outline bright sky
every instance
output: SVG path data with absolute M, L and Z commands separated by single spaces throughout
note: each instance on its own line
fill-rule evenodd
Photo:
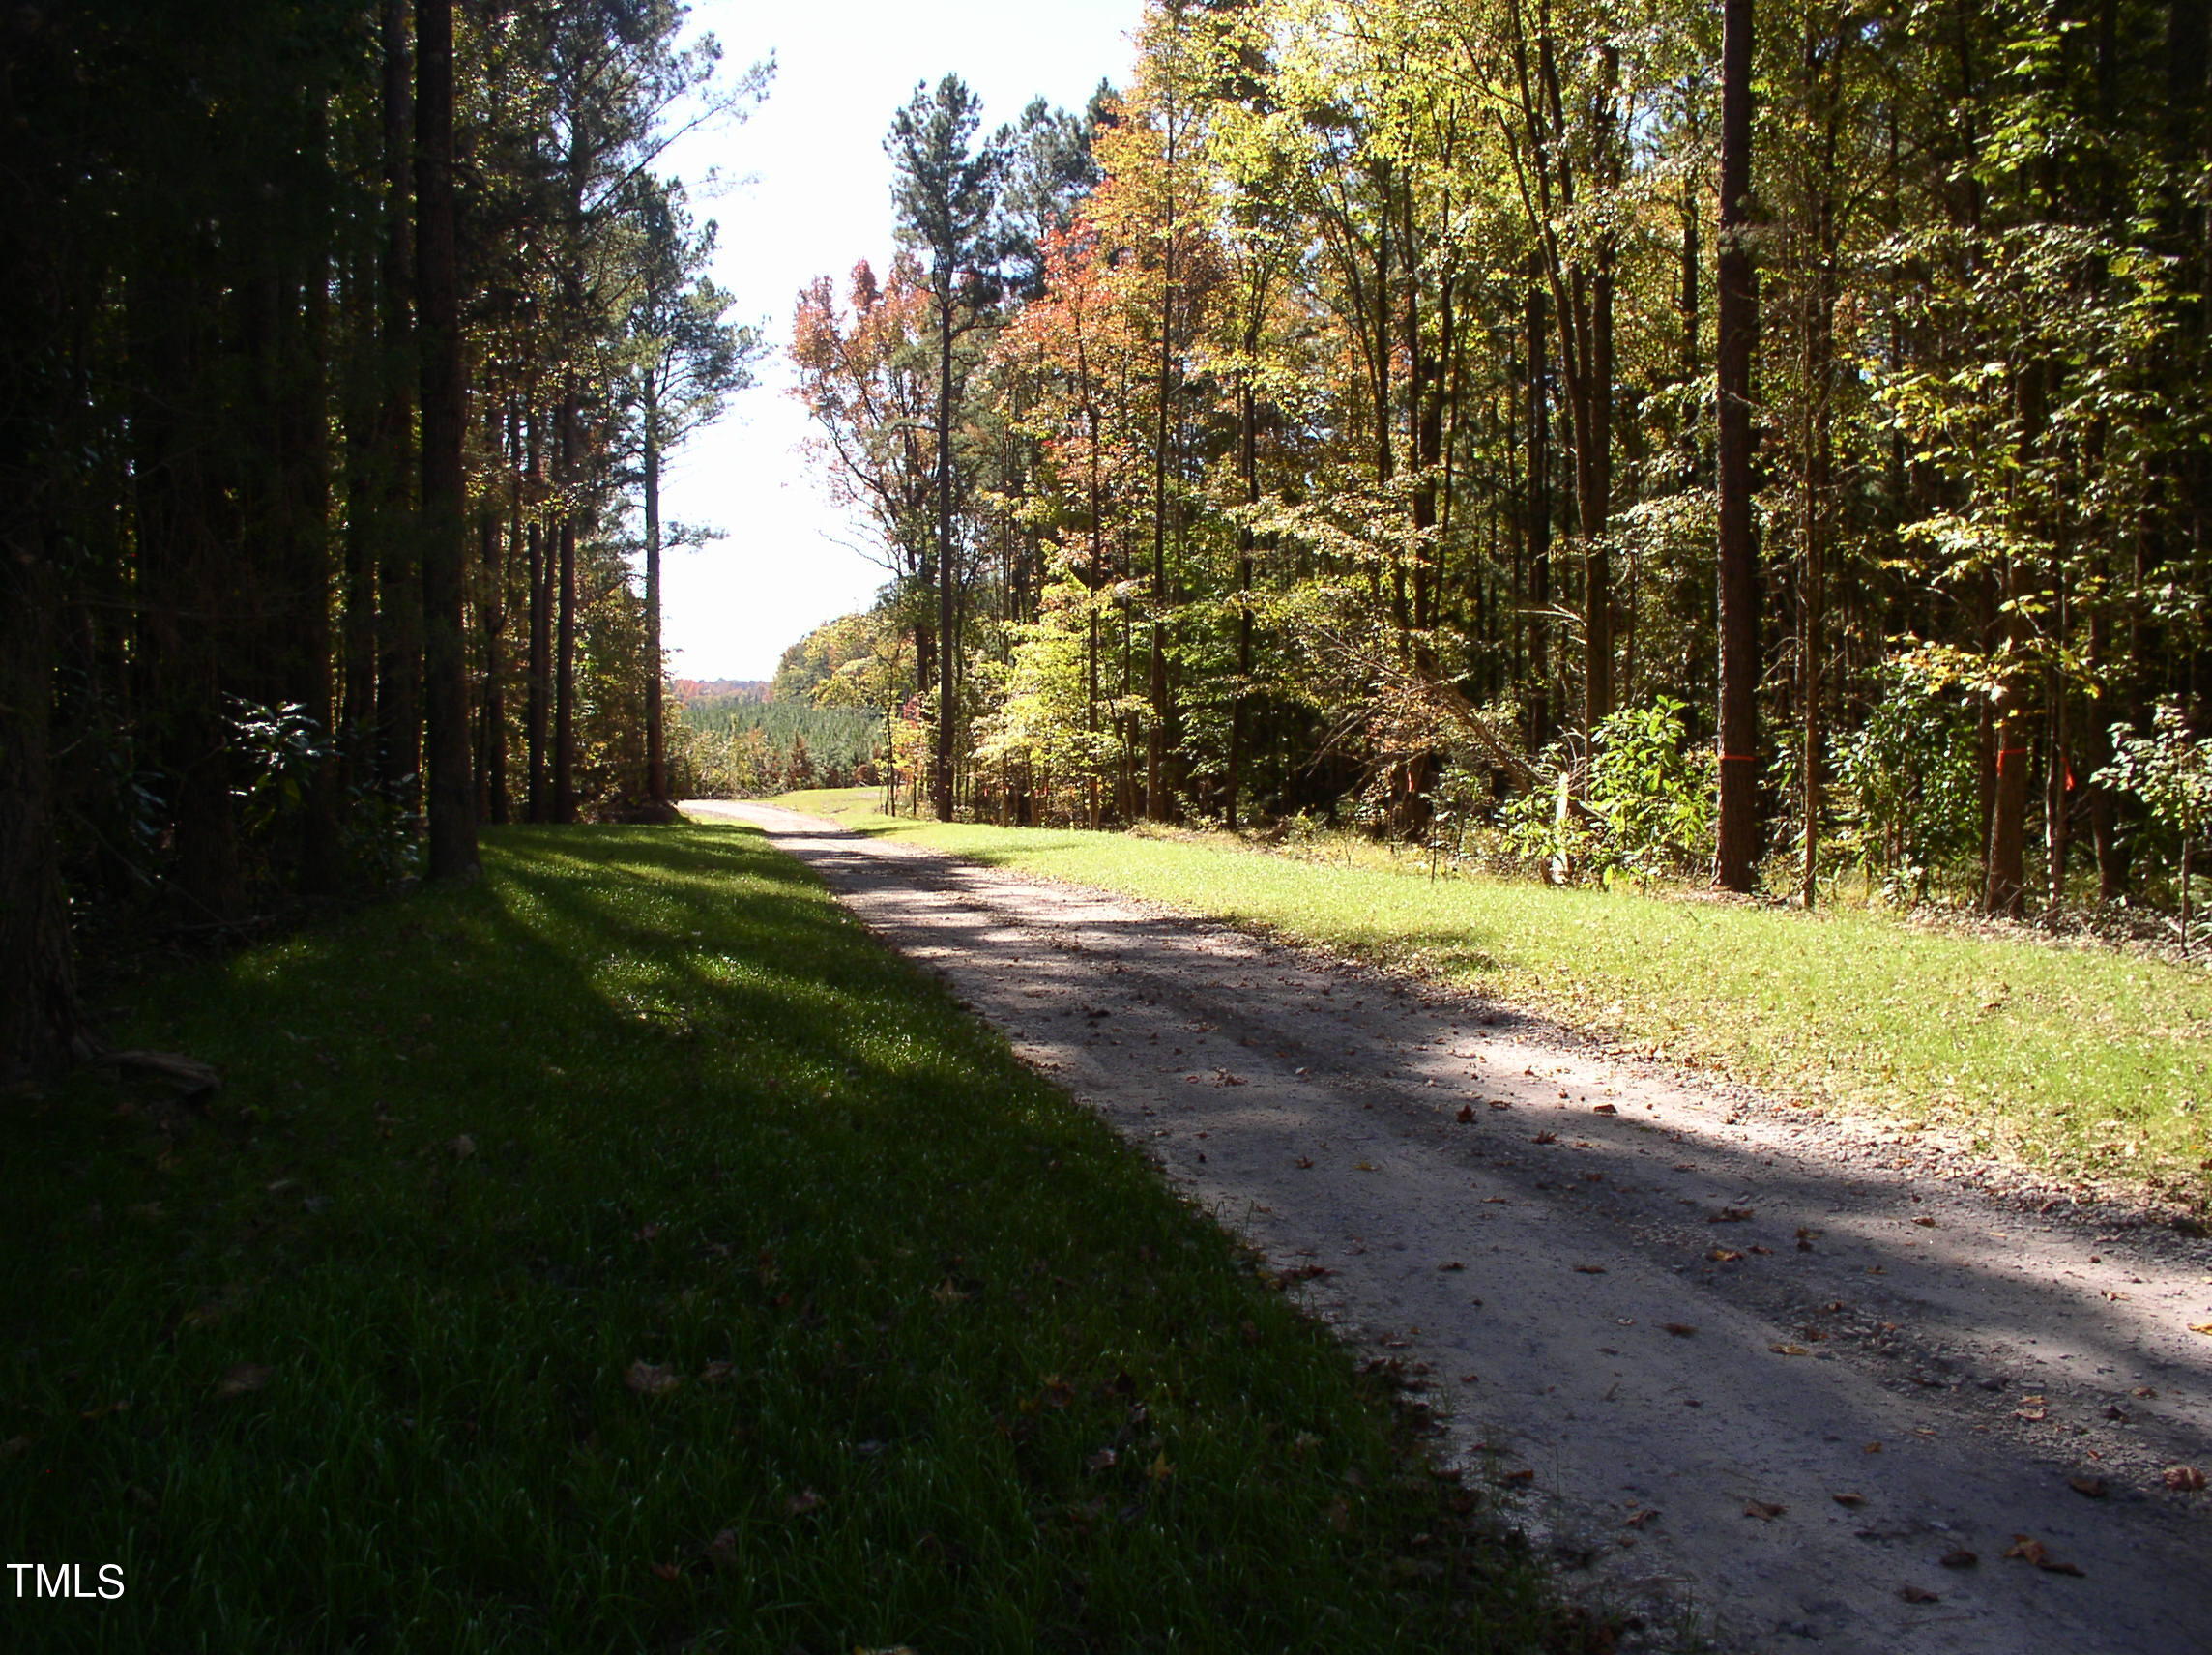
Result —
M 733 71 L 773 52 L 778 69 L 767 101 L 744 125 L 685 138 L 662 163 L 693 184 L 696 211 L 722 223 L 714 279 L 737 296 L 733 318 L 765 323 L 772 347 L 755 389 L 740 394 L 722 423 L 698 435 L 673 461 L 663 497 L 668 517 L 724 529 L 727 538 L 669 557 L 664 572 L 665 639 L 677 677 L 760 679 L 771 677 L 781 652 L 819 623 L 867 605 L 887 574 L 862 554 L 872 546 L 865 525 L 847 520 L 829 504 L 800 447 L 809 432 L 803 409 L 790 393 L 789 334 L 796 292 L 816 275 L 832 275 L 840 290 L 857 259 L 887 263 L 894 226 L 883 135 L 917 82 L 956 72 L 982 99 L 988 128 L 1014 118 L 1033 96 L 1078 109 L 1102 78 L 1124 83 L 1140 0 L 693 0 L 692 26 L 716 35 Z M 722 175 L 721 194 L 700 188 L 710 169 Z

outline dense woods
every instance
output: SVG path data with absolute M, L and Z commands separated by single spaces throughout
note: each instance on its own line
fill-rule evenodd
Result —
M 757 345 L 703 274 L 713 238 L 656 162 L 686 125 L 741 116 L 766 87 L 766 69 L 724 74 L 712 40 L 680 44 L 683 9 L 667 0 L 583 0 L 551 8 L 436 0 L 105 1 L 90 7 L 17 7 L 0 21 L 5 338 L 0 340 L 0 1068 L 37 1071 L 91 1047 L 73 986 L 68 933 L 101 926 L 172 938 L 221 938 L 288 904 L 378 887 L 409 873 L 470 878 L 477 824 L 666 809 L 656 601 L 660 552 L 688 532 L 659 516 L 660 461 L 743 381 Z
M 890 129 L 902 252 L 800 296 L 793 349 L 834 486 L 872 516 L 896 581 L 840 670 L 890 685 L 929 753 L 901 767 L 934 808 L 1026 822 L 1263 821 L 1314 812 L 1572 878 L 1665 868 L 1815 900 L 1841 876 L 1903 901 L 1944 895 L 2016 917 L 2093 903 L 2177 904 L 2212 792 L 2200 729 L 2206 585 L 2207 37 L 2203 9 L 2178 0 L 1731 0 L 1719 7 L 1656 0 L 1150 0 L 1127 87 L 986 133 L 958 77 L 920 87 Z

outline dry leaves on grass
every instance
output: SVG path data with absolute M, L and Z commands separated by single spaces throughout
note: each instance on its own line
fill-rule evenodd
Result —
M 683 1376 L 675 1368 L 655 1365 L 640 1359 L 631 1363 L 625 1375 L 626 1385 L 635 1393 L 645 1396 L 661 1396 L 672 1392 L 683 1383 Z
M 219 1399 L 227 1399 L 258 1392 L 266 1388 L 273 1377 L 274 1369 L 266 1364 L 241 1363 L 227 1369 L 217 1384 L 214 1394 Z
M 818 1509 L 826 1503 L 825 1497 L 809 1487 L 788 1497 L 785 1502 L 785 1511 L 791 1516 L 796 1517 L 808 1514 Z

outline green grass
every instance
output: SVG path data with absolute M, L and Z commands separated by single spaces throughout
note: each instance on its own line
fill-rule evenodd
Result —
M 1803 912 L 1621 890 L 1563 889 L 1481 876 L 1428 880 L 1423 864 L 1343 866 L 1257 852 L 1228 840 L 895 823 L 876 815 L 870 790 L 793 795 L 783 801 L 997 865 L 1098 886 L 1261 928 L 1483 991 L 1680 1060 L 1718 1066 L 1811 1102 L 1877 1113 L 1906 1125 L 1952 1128 L 1973 1146 L 2052 1173 L 2141 1184 L 2202 1210 L 2212 1192 L 2212 979 L 2204 972 L 2113 950 L 1939 932 L 1867 911 Z
M 491 835 L 480 886 L 415 897 L 138 987 L 123 1040 L 213 1060 L 229 1080 L 205 1116 L 80 1078 L 50 1097 L 12 1103 L 0 1205 L 0 1561 L 123 1566 L 128 1595 L 107 1604 L 0 1598 L 0 1647 L 134 1651 L 850 1651 L 1570 1649 L 1597 1637 L 1450 1482 L 1424 1473 L 1386 1390 L 1142 1162 L 842 913 L 804 871 L 744 828 L 508 830 Z

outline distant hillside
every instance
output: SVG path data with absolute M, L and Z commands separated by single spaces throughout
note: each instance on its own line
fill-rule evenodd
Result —
M 703 697 L 682 704 L 670 732 L 674 784 L 682 796 L 734 798 L 756 797 L 795 788 L 875 785 L 882 743 L 883 714 L 865 709 L 818 709 L 807 702 L 735 695 Z
M 763 703 L 773 699 L 771 683 L 766 681 L 700 680 L 679 678 L 673 681 L 674 699 L 681 707 L 700 702 L 728 703 Z

